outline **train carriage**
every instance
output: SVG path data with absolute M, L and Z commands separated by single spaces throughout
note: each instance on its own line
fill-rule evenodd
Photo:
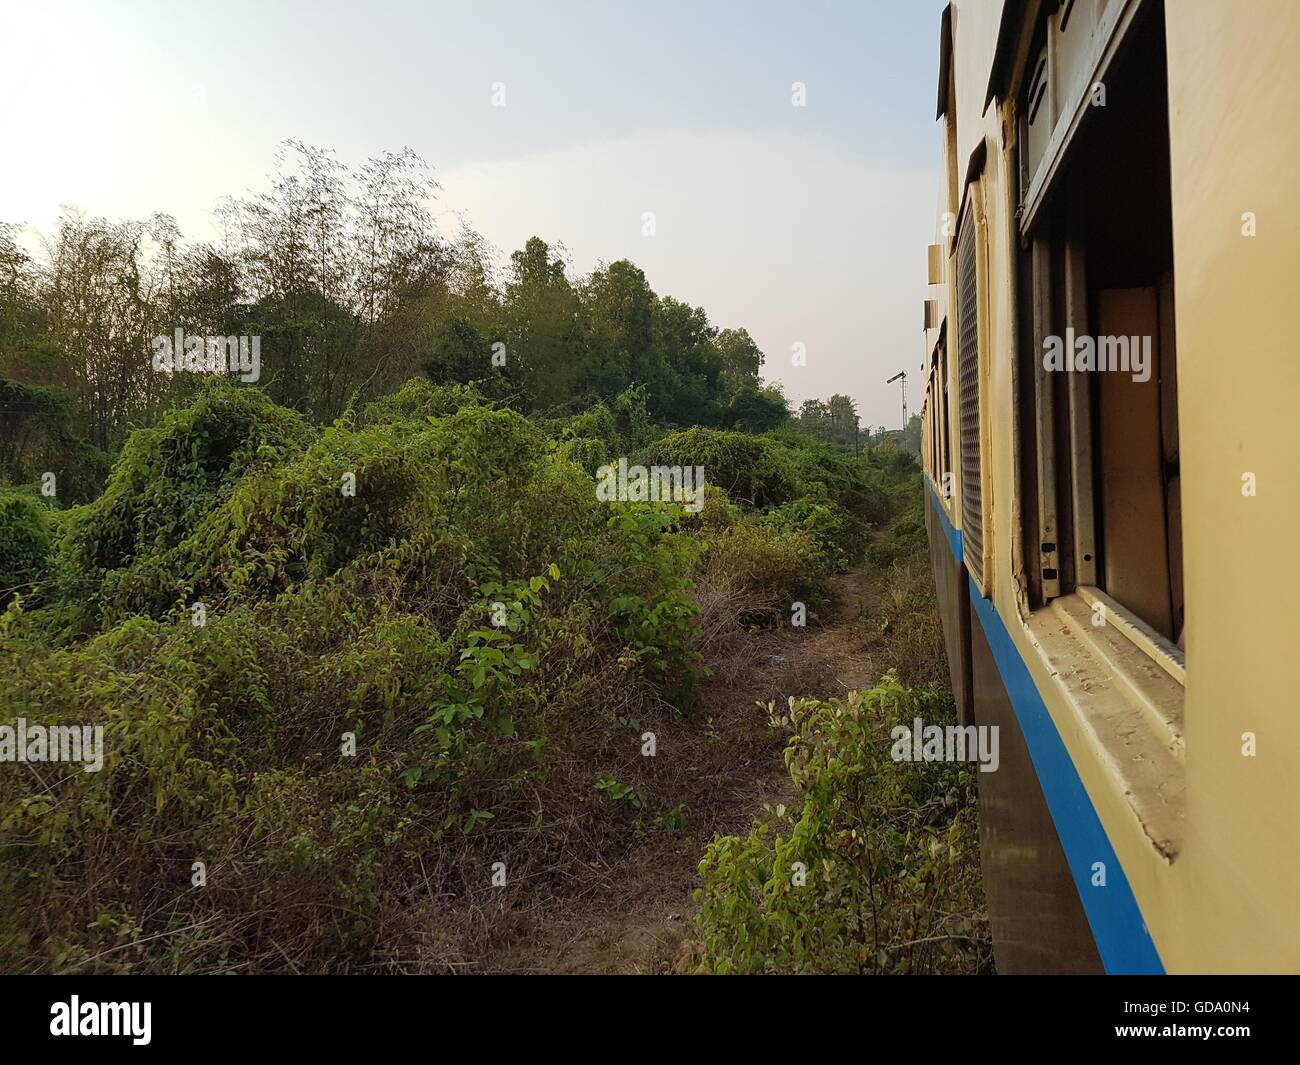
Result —
M 1300 7 L 1291 0 L 1004 0 L 954 0 L 941 16 L 937 107 L 943 171 L 925 309 L 922 425 L 927 527 L 958 711 L 963 723 L 999 727 L 1000 768 L 979 774 L 982 858 L 998 968 L 1005 972 L 1300 972 L 1300 772 L 1300 702 L 1291 670 L 1297 657 L 1300 371 L 1284 316 L 1299 272 Z

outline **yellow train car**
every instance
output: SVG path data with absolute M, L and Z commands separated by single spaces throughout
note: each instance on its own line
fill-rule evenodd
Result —
M 937 107 L 943 178 L 925 302 L 923 444 L 930 544 L 956 698 L 963 723 L 999 727 L 1001 766 L 981 777 L 982 863 L 1000 972 L 1300 972 L 1300 699 L 1295 678 L 1300 527 L 1300 368 L 1286 315 L 1300 271 L 1300 5 L 1291 0 L 954 0 L 941 16 Z

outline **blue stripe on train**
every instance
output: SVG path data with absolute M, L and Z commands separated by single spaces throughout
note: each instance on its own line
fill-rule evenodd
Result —
M 1105 969 L 1111 974 L 1162 974 L 1164 969 L 1129 883 L 1057 729 L 1018 650 L 992 602 L 984 598 L 970 577 L 970 596 L 1018 720 Z M 934 508 L 956 560 L 963 560 L 961 532 L 953 527 L 931 483 L 927 481 Z M 1099 861 L 1105 863 L 1107 887 L 1092 887 L 1092 865 Z

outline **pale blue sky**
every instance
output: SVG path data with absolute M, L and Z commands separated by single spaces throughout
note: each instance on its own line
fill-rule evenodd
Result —
M 926 244 L 933 233 L 939 144 L 934 115 L 940 0 L 816 3 L 607 2 L 319 3 L 294 2 L 122 3 L 5 4 L 0 14 L 0 131 L 8 158 L 0 173 L 0 218 L 49 231 L 62 203 L 114 218 L 171 212 L 188 235 L 211 240 L 208 214 L 221 195 L 262 187 L 277 143 L 289 137 L 332 148 L 348 163 L 409 145 L 427 159 L 444 187 L 435 210 L 449 233 L 461 217 L 507 254 L 534 233 L 567 247 L 576 271 L 623 256 L 642 266 L 656 290 L 705 307 L 716 325 L 747 327 L 767 354 L 766 375 L 782 381 L 793 402 L 842 390 L 857 398 L 864 423 L 898 423 L 898 391 L 883 379 L 918 362 Z M 791 107 L 791 82 L 807 84 L 807 107 Z M 791 366 L 791 344 L 807 345 L 808 366 Z M 656 236 L 640 233 L 645 210 L 656 214 Z M 506 86 L 506 107 L 491 106 L 495 81 Z

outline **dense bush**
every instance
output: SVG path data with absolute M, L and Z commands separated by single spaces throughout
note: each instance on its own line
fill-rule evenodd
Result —
M 764 516 L 764 522 L 780 529 L 805 531 L 812 537 L 823 557 L 826 569 L 832 572 L 843 572 L 862 555 L 866 537 L 865 527 L 833 500 L 821 500 L 808 497 L 802 497 L 773 509 Z
M 911 460 L 848 452 L 780 428 L 789 415 L 781 389 L 761 382 L 762 352 L 743 329 L 717 329 L 702 310 L 652 291 L 643 272 L 624 259 L 572 278 L 559 253 L 533 237 L 498 275 L 476 233 L 447 243 L 434 230 L 426 169 L 410 152 L 384 155 L 351 172 L 324 150 L 286 143 L 267 192 L 228 202 L 223 249 L 188 244 L 164 215 L 142 224 L 67 216 L 35 260 L 0 223 L 0 256 L 7 264 L 7 315 L 0 329 L 0 481 L 24 486 L 0 498 L 0 721 L 102 726 L 107 740 L 100 772 L 26 764 L 0 776 L 0 971 L 218 972 L 459 968 L 508 922 L 485 873 L 499 861 L 537 897 L 573 889 L 573 870 L 604 864 L 652 826 L 682 822 L 681 809 L 656 809 L 656 775 L 634 740 L 689 709 L 704 669 L 700 615 L 770 621 L 776 604 L 821 594 L 827 577 L 857 557 L 868 530 L 894 514 Z M 257 336 L 268 354 L 260 389 L 152 370 L 145 353 L 161 321 L 192 333 Z M 700 515 L 669 505 L 601 503 L 591 474 L 622 456 L 651 465 L 704 466 L 709 483 Z M 836 426 L 856 426 L 849 397 L 831 397 Z M 34 493 L 45 472 L 59 484 L 52 502 Z
M 613 456 L 607 445 L 602 440 L 584 437 L 572 437 L 562 441 L 556 448 L 556 453 L 562 460 L 572 463 L 590 474 L 594 476 L 600 467 L 610 462 Z
M 952 720 L 951 703 L 932 689 L 905 689 L 889 674 L 874 689 L 827 701 L 791 699 L 788 709 L 769 708 L 774 725 L 794 731 L 785 757 L 797 795 L 793 807 L 777 806 L 745 836 L 717 837 L 702 860 L 697 923 L 705 948 L 699 970 L 716 973 L 918 973 L 983 971 L 989 968 L 986 922 L 981 913 L 975 766 L 962 763 L 893 761 L 890 729 L 918 717 L 938 725 Z
M 887 533 L 869 547 L 867 551 L 867 559 L 873 566 L 880 567 L 887 566 L 898 560 L 924 553 L 929 543 L 924 523 L 924 516 L 919 502 L 912 501 L 893 523 Z
M 618 429 L 613 413 L 603 402 L 599 402 L 586 411 L 560 423 L 562 437 L 566 439 L 576 438 L 598 440 L 611 453 L 625 450 L 626 444 Z
M 913 502 L 917 485 L 915 464 L 909 459 L 896 473 L 893 453 L 880 458 L 872 450 L 859 455 L 817 441 L 799 431 L 785 427 L 756 438 L 699 429 L 669 435 L 636 457 L 643 463 L 703 464 L 708 481 L 704 509 L 693 526 L 709 544 L 698 577 L 712 619 L 721 612 L 731 611 L 743 626 L 776 622 L 794 601 L 823 604 L 830 595 L 828 578 L 862 559 L 865 550 L 880 553 L 879 540 L 873 543 L 873 526 L 886 523 Z M 725 483 L 739 486 L 738 507 Z
M 687 706 L 698 670 L 688 575 L 703 545 L 680 532 L 678 508 L 600 503 L 590 475 L 553 455 L 542 435 L 521 415 L 430 392 L 369 411 L 360 429 L 343 422 L 318 432 L 252 391 L 214 385 L 195 405 L 130 438 L 103 498 L 69 513 L 71 528 L 57 552 L 58 577 L 0 619 L 0 703 L 32 724 L 102 724 L 107 736 L 103 771 L 0 777 L 0 841 L 6 856 L 0 884 L 0 966 L 8 970 L 219 971 L 232 956 L 255 968 L 349 969 L 413 931 L 404 897 L 416 881 L 456 892 L 465 866 L 455 855 L 490 834 L 497 854 L 528 831 L 532 848 L 513 855 L 519 874 L 547 868 L 573 807 L 576 775 L 586 796 L 620 722 L 666 700 Z M 52 647 L 48 636 L 71 612 L 88 637 Z M 191 888 L 194 862 L 206 863 L 207 886 Z M 611 820 L 601 831 L 630 830 Z
M 369 403 L 364 407 L 359 420 L 360 425 L 381 424 L 400 424 L 429 417 L 445 417 L 465 407 L 483 402 L 484 396 L 473 386 L 456 384 L 438 387 L 423 379 L 416 378 L 409 381 L 395 392 Z
M 834 501 L 856 519 L 873 526 L 886 523 L 904 499 L 897 494 L 899 482 L 916 467 L 909 458 L 904 470 L 895 470 L 890 459 L 880 457 L 881 448 L 865 450 L 859 455 L 818 441 L 793 428 L 785 428 L 768 433 L 764 437 L 796 483 L 798 496 Z
M 54 513 L 48 504 L 36 492 L 0 487 L 0 607 L 4 606 L 13 594 L 23 592 L 46 575 L 54 532 Z
M 0 481 L 15 484 L 36 484 L 46 472 L 55 474 L 58 499 L 66 503 L 84 502 L 101 492 L 111 464 L 111 457 L 78 434 L 74 427 L 74 394 L 66 389 L 23 383 L 0 375 Z
M 797 486 L 791 472 L 764 438 L 733 432 L 701 428 L 692 428 L 665 436 L 637 454 L 634 460 L 646 466 L 703 466 L 708 483 L 724 488 L 731 498 L 758 507 L 781 503 L 793 497 Z
M 832 570 L 831 560 L 824 554 L 815 536 L 809 530 L 782 528 L 756 520 L 743 520 L 732 525 L 710 540 L 707 558 L 709 576 L 716 583 L 727 579 L 743 590 L 768 593 L 783 604 L 809 596 Z
M 314 434 L 298 414 L 277 406 L 258 391 L 213 384 L 189 407 L 170 412 L 157 428 L 136 430 L 128 439 L 100 498 L 67 514 L 67 531 L 56 552 L 57 598 L 78 608 L 90 626 L 136 613 L 156 615 L 172 607 L 183 595 L 194 566 L 195 539 L 202 525 L 230 498 L 247 474 L 266 468 L 303 449 Z
M 0 497 L 3 573 L 24 591 L 0 616 L 0 699 L 7 720 L 103 726 L 106 739 L 102 771 L 0 776 L 0 969 L 30 971 L 356 970 L 421 944 L 429 916 L 413 898 L 460 899 L 471 913 L 488 897 L 487 867 L 499 859 L 534 884 L 562 875 L 564 860 L 588 862 L 673 814 L 660 809 L 630 735 L 651 715 L 688 710 L 704 667 L 698 648 L 696 579 L 740 589 L 729 610 L 807 597 L 860 549 L 863 516 L 849 505 L 874 473 L 867 461 L 840 455 L 799 456 L 798 443 L 706 430 L 662 435 L 634 389 L 576 418 L 534 422 L 467 387 L 414 383 L 321 429 L 253 389 L 209 382 L 191 404 L 130 435 L 99 499 L 61 512 L 30 491 Z M 633 448 L 661 465 L 705 465 L 711 481 L 698 516 L 671 505 L 602 503 L 594 490 L 593 467 Z M 574 821 L 591 826 L 573 843 Z
M 713 534 L 730 527 L 740 520 L 741 509 L 730 501 L 728 494 L 724 489 L 706 483 L 702 507 L 698 515 L 698 520 L 702 528 Z
M 768 806 L 747 835 L 715 837 L 700 866 L 698 971 L 716 973 L 911 973 L 992 971 L 990 937 L 980 884 L 976 767 L 973 763 L 893 761 L 893 728 L 920 718 L 930 725 L 955 724 L 943 642 L 920 516 L 920 486 L 913 464 L 898 464 L 887 454 L 877 467 L 886 496 L 905 511 L 868 551 L 888 558 L 869 611 L 860 621 L 869 674 L 883 677 L 872 689 L 829 700 L 790 699 L 787 709 L 767 706 L 772 725 L 790 735 L 786 758 L 796 796 L 791 805 Z M 789 510 L 822 504 L 801 498 Z

